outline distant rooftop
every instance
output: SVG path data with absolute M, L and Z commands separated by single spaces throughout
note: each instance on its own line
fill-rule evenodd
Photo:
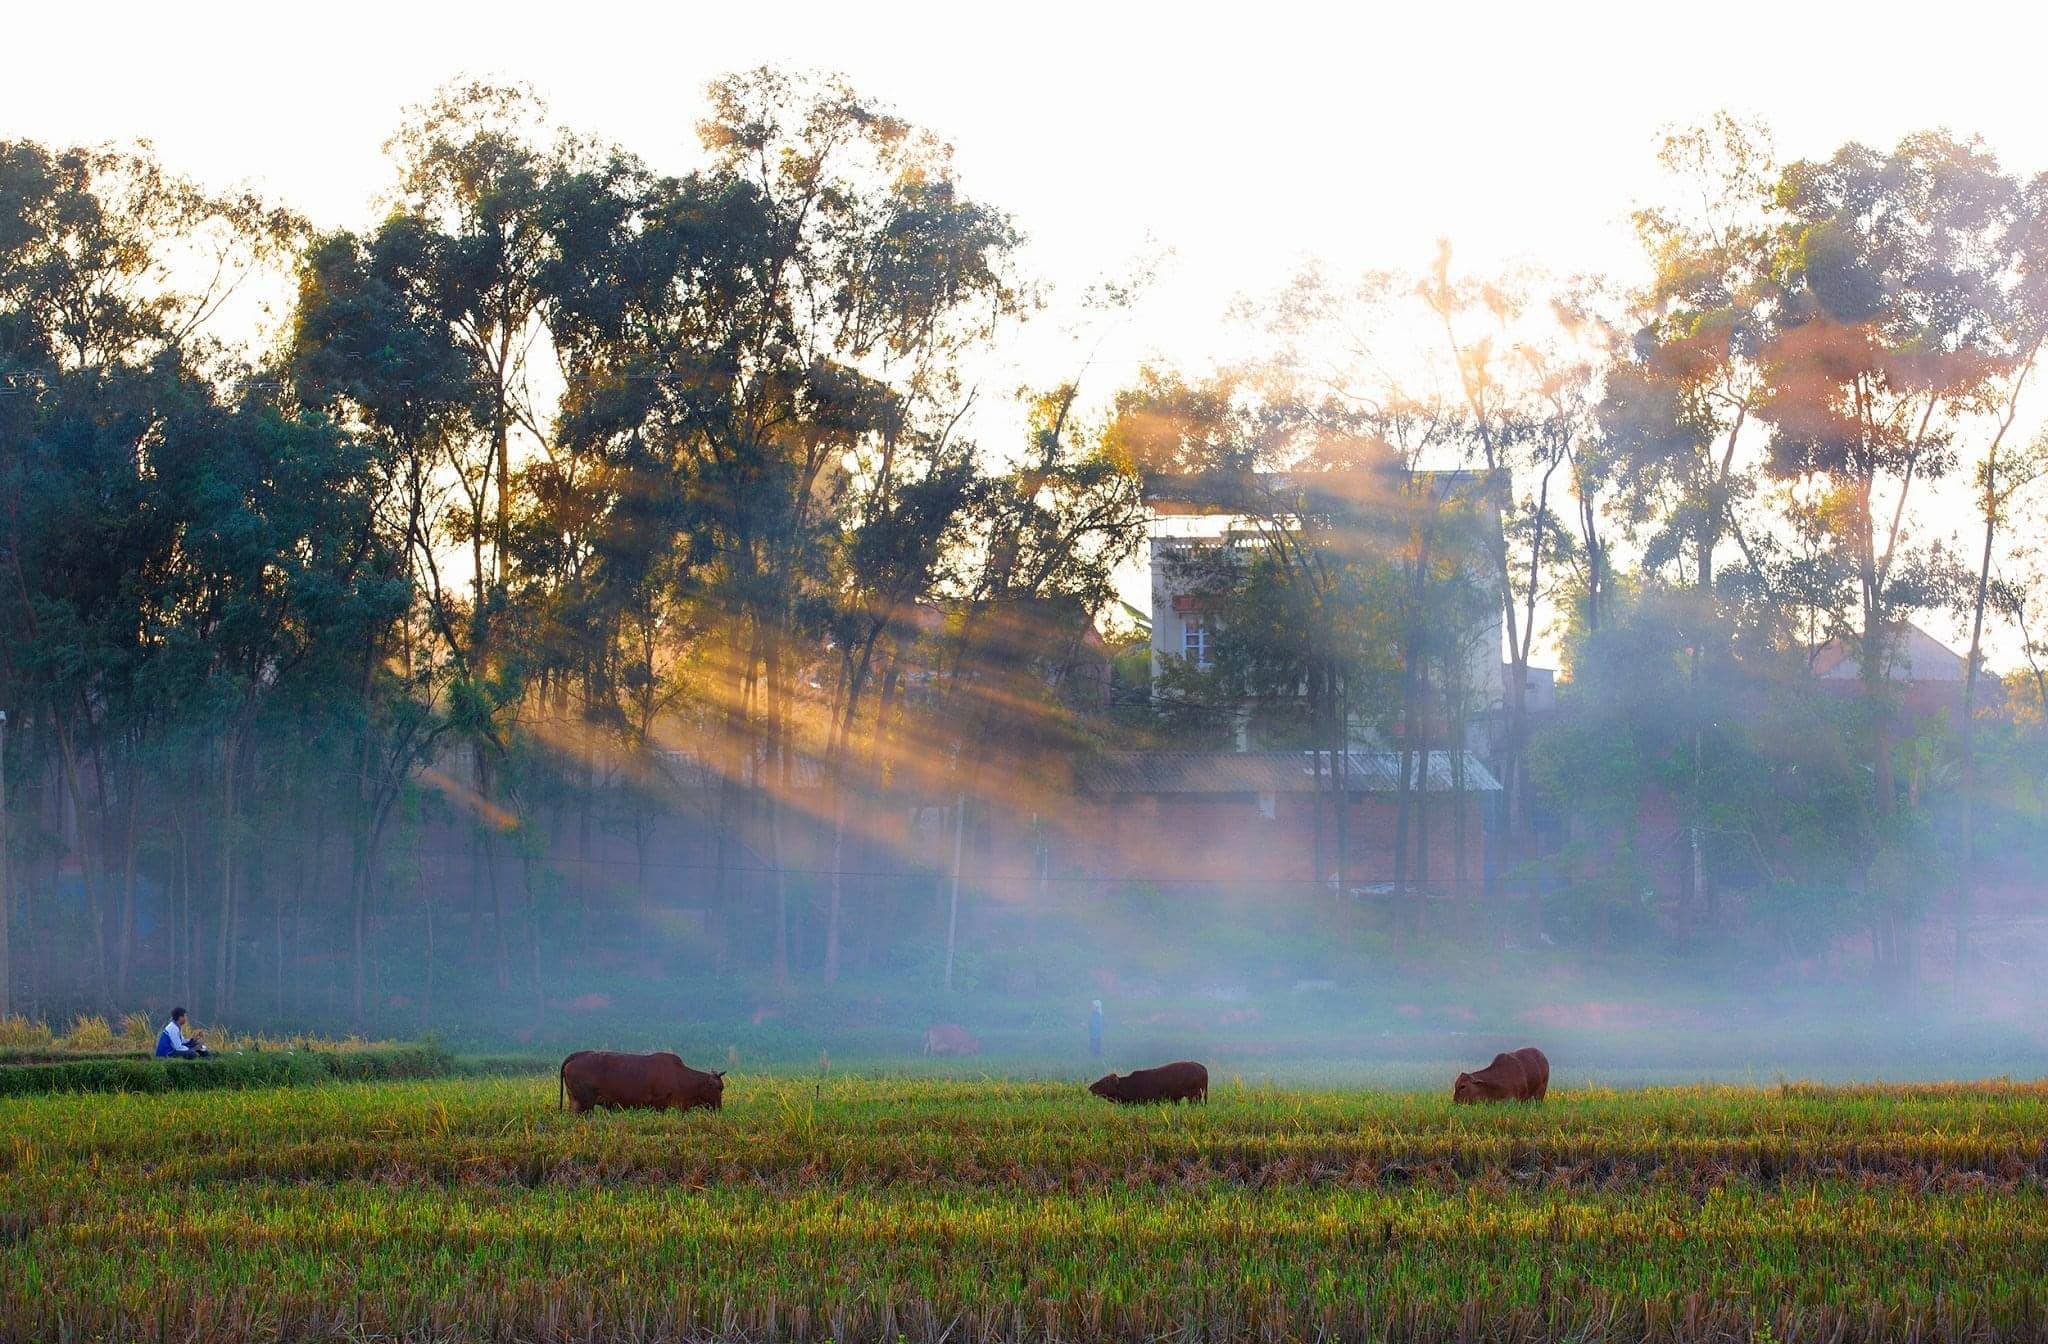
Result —
M 1896 647 L 1890 650 L 1890 663 L 1887 674 L 1889 680 L 1920 682 L 1961 682 L 1966 679 L 1967 659 L 1909 621 Z M 1835 638 L 1822 645 L 1814 657 L 1813 670 L 1817 677 L 1828 680 L 1853 680 L 1861 676 L 1854 644 L 1841 638 Z

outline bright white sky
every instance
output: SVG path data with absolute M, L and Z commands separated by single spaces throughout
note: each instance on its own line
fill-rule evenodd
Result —
M 0 29 L 8 75 L 0 84 L 0 135 L 63 143 L 149 137 L 170 166 L 217 187 L 246 180 L 326 226 L 367 224 L 391 174 L 380 149 L 405 107 L 460 73 L 522 78 L 539 88 L 562 123 L 619 142 L 665 169 L 693 164 L 703 85 L 718 74 L 766 63 L 829 68 L 955 142 L 967 189 L 1012 211 L 1031 237 L 1030 265 L 1070 299 L 1156 241 L 1173 252 L 1163 284 L 1102 351 L 1095 376 L 1112 384 L 1148 355 L 1198 365 L 1222 348 L 1221 311 L 1235 295 L 1264 293 L 1311 255 L 1336 273 L 1424 265 L 1439 235 L 1453 239 L 1464 269 L 1527 260 L 1553 271 L 1626 273 L 1637 263 L 1625 216 L 1658 182 L 1652 151 L 1658 130 L 1727 108 L 1771 123 L 1782 159 L 1825 154 L 1852 137 L 1881 145 L 1929 125 L 1982 134 L 2012 170 L 2048 169 L 2048 118 L 2040 110 L 2039 53 L 2048 24 L 2020 4 L 1801 3 L 1310 5 L 1283 0 L 1213 9 L 1194 4 L 730 3 L 412 3 L 163 5 L 104 0 L 87 8 L 45 3 L 10 6 Z M 1070 377 L 1080 359 L 1057 302 L 1047 321 L 1011 347 L 1012 383 Z

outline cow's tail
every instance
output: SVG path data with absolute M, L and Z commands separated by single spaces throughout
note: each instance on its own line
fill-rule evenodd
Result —
M 565 1109 L 566 1073 L 566 1059 L 558 1071 L 558 1111 Z

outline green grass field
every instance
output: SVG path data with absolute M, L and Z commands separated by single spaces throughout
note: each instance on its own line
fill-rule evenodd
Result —
M 1454 1108 L 1441 1093 L 1276 1090 L 1215 1078 L 1208 1107 L 1117 1110 L 1068 1085 L 943 1078 L 733 1077 L 722 1113 L 560 1115 L 553 1078 L 361 1084 L 152 1095 L 82 1094 L 0 1100 L 0 1339 L 826 1340 L 840 1341 L 1473 1339 L 1542 1340 L 2048 1339 L 2048 1085 L 1563 1091 L 1541 1106 Z

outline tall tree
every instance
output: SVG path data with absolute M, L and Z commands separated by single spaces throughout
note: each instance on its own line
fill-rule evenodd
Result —
M 219 381 L 235 373 L 234 349 L 210 329 L 241 287 L 272 264 L 297 234 L 297 220 L 248 195 L 214 194 L 163 170 L 145 151 L 51 150 L 25 143 L 0 143 L 0 379 L 8 389 L 9 432 L 0 446 L 8 591 L 4 617 L 16 720 L 28 706 L 48 733 L 73 818 L 89 922 L 87 962 L 94 989 L 107 990 L 109 850 L 119 835 L 132 839 L 142 776 L 136 764 L 146 738 L 194 707 L 138 701 L 134 688 L 164 653 L 150 638 L 168 600 L 163 584 L 186 522 L 159 487 L 160 462 L 177 427 L 212 412 Z M 127 862 L 114 942 L 127 947 L 134 864 Z
M 787 975 L 788 894 L 782 872 L 783 806 L 796 751 L 791 713 L 798 640 L 830 606 L 832 562 L 847 515 L 881 483 L 922 476 L 898 460 L 947 451 L 946 424 L 960 408 L 959 356 L 1017 311 L 1021 298 L 1009 261 L 1019 239 L 1008 219 L 959 190 L 948 146 L 835 80 L 803 80 L 762 69 L 713 84 L 711 114 L 700 127 L 711 165 L 687 177 L 649 183 L 614 252 L 592 261 L 623 278 L 621 285 L 585 284 L 570 309 L 578 436 L 610 453 L 645 455 L 647 488 L 679 505 L 691 601 L 721 644 L 720 834 L 768 855 L 776 917 L 770 962 Z
M 1953 565 L 1915 538 L 1914 487 L 1940 479 L 1956 464 L 1956 436 L 1973 409 L 1989 400 L 1989 385 L 2026 357 L 2015 349 L 2005 315 L 2016 187 L 1982 146 L 1933 133 L 1911 136 L 1887 155 L 1853 143 L 1825 161 L 1796 163 L 1786 171 L 1780 197 L 1789 222 L 1787 253 L 1777 272 L 1777 313 L 1763 359 L 1770 383 L 1758 411 L 1773 425 L 1770 470 L 1817 486 L 1816 502 L 1853 574 L 1853 641 L 1868 719 L 1866 750 L 1872 773 L 1871 822 L 1875 879 L 1913 830 L 1911 813 L 1902 813 L 1895 777 L 1896 736 L 1888 684 L 1907 616 L 1942 599 Z M 1902 979 L 1910 975 L 1909 911 L 1882 910 L 1876 936 L 1881 970 Z

